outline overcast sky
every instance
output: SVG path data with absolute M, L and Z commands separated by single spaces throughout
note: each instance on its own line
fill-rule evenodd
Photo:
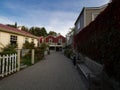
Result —
M 45 27 L 48 33 L 51 30 L 61 34 L 64 35 L 69 31 L 69 28 L 73 27 L 75 22 L 83 7 L 95 7 L 103 5 L 109 2 L 109 0 L 0 0 L 0 23 L 5 24 L 14 24 L 16 21 L 18 24 L 19 25 L 24 25 L 28 27 L 36 26 L 41 27 Z

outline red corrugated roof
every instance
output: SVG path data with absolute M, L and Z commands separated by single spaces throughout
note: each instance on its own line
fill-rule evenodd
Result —
M 20 30 L 16 28 L 11 27 L 6 25 L 0 24 L 0 29 L 3 29 L 13 33 L 16 33 L 28 36 L 35 37 L 37 37 L 33 35 L 28 32 L 26 32 L 22 30 Z

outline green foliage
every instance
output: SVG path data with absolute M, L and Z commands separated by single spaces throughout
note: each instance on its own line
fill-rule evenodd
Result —
M 113 0 L 113 2 L 109 4 L 107 8 L 99 15 L 98 14 L 97 18 L 86 27 L 76 36 L 75 40 L 77 44 L 78 51 L 89 57 L 98 62 L 104 64 L 104 69 L 109 76 L 114 78 L 115 79 L 120 82 L 120 57 L 119 59 L 120 53 L 120 22 L 119 24 L 120 18 L 120 0 Z
M 27 40 L 23 45 L 23 49 L 34 49 L 35 48 L 35 44 L 33 42 L 29 43 Z
M 25 65 L 29 65 L 28 66 L 32 65 L 31 60 L 31 51 L 30 51 L 23 57 L 22 58 L 21 63 Z
M 44 58 L 44 51 L 45 53 L 47 46 L 48 48 L 48 45 L 44 43 L 43 42 L 40 46 L 40 47 L 35 48 L 35 62 L 36 62 Z
M 43 26 L 40 31 L 41 32 L 39 36 L 47 36 L 47 32 L 45 28 Z
M 46 30 L 43 26 L 42 28 L 36 27 L 31 27 L 29 31 L 30 33 L 36 36 L 46 36 L 47 34 Z
M 17 23 L 16 21 L 14 27 L 17 28 Z
M 43 59 L 44 57 L 44 53 L 46 49 L 47 45 L 45 43 L 41 44 L 41 45 L 42 46 L 34 48 L 35 49 L 35 55 L 34 53 L 35 57 L 35 63 Z M 31 45 L 27 45 L 30 44 L 31 43 L 26 42 L 27 46 L 26 44 L 26 46 L 30 48 L 27 48 L 31 50 L 23 57 L 22 58 L 21 64 L 22 63 L 29 66 L 29 65 L 33 65 L 31 63 L 31 56 L 32 54 L 31 49 L 33 49 L 33 46 L 32 48 Z M 25 47 L 25 49 L 26 49 L 26 48 Z
M 18 53 L 16 51 L 17 45 L 13 45 L 9 44 L 8 45 L 3 48 L 2 47 L 2 52 L 0 54 L 4 55 L 5 54 L 9 54 Z
M 47 34 L 50 35 L 56 36 L 58 34 L 56 32 L 52 31 L 51 31 Z
M 35 62 L 37 62 L 43 59 L 44 55 L 44 49 L 40 47 L 36 47 L 38 48 L 35 48 Z
M 65 48 L 64 53 L 68 58 L 72 58 L 71 57 L 73 53 L 74 52 L 70 49 L 66 49 Z
M 17 28 L 17 23 L 16 21 L 14 25 L 10 24 L 8 24 L 6 25 L 14 28 Z
M 26 32 L 29 32 L 29 29 L 27 27 L 23 26 L 22 25 L 21 30 L 22 30 Z
M 42 43 L 40 46 L 41 50 L 42 48 L 44 52 L 48 46 L 46 43 Z

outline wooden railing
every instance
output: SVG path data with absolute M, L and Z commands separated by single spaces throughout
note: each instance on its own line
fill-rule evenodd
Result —
M 10 55 L 5 55 L 1 56 L 0 54 L 0 77 L 3 77 L 8 75 L 9 74 L 16 72 L 18 69 L 18 63 L 17 58 L 17 54 L 12 54 Z

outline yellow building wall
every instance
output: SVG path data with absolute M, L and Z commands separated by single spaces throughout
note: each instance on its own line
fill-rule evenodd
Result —
M 38 40 L 36 39 L 34 39 L 35 47 L 39 46 L 38 45 Z
M 0 30 L 0 51 L 1 49 L 2 48 L 9 44 L 10 42 L 10 34 L 9 33 L 1 32 Z
M 32 42 L 32 40 L 29 36 L 28 38 L 28 42 Z
M 37 39 L 30 38 L 29 36 L 28 41 L 31 42 L 32 42 L 32 39 L 33 39 L 35 46 L 36 48 L 38 45 L 38 40 Z
M 22 49 L 23 45 L 25 42 L 25 37 L 23 36 L 18 35 L 17 40 L 18 38 L 17 42 L 18 46 L 18 49 Z
M 3 45 L 4 47 L 9 44 L 10 44 L 10 36 L 13 35 L 17 36 L 17 39 L 18 49 L 22 49 L 24 42 L 25 44 L 25 39 L 26 37 L 21 35 L 14 34 L 0 31 L 0 52 L 2 47 L 3 49 Z M 38 40 L 34 38 L 34 41 L 36 48 L 38 45 Z M 27 36 L 29 42 L 33 42 L 32 41 L 33 38 L 29 37 L 28 38 Z

